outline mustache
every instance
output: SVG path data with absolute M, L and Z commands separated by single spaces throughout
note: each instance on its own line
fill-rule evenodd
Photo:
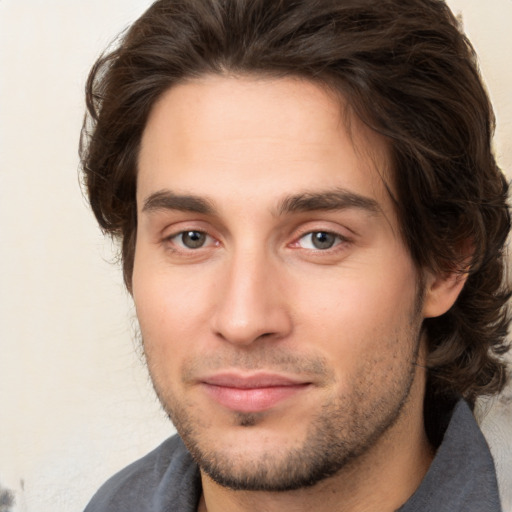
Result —
M 281 348 L 270 349 L 266 348 L 258 351 L 221 351 L 217 350 L 192 356 L 185 360 L 182 369 L 182 381 L 190 382 L 207 373 L 235 369 L 244 372 L 266 371 L 310 378 L 316 381 L 326 381 L 333 377 L 333 371 L 329 367 L 325 358 L 317 354 L 296 354 Z

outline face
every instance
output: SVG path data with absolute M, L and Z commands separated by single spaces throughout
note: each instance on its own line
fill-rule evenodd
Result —
M 422 315 L 417 272 L 400 237 L 396 217 L 381 177 L 388 174 L 386 145 L 354 118 L 343 114 L 343 105 L 320 87 L 302 80 L 207 77 L 171 88 L 154 107 L 142 138 L 137 188 L 138 224 L 133 281 L 133 294 L 151 377 L 160 399 L 203 472 L 222 485 L 240 489 L 285 490 L 310 485 L 333 474 L 378 445 L 404 413 L 404 404 L 421 403 L 423 389 L 415 384 Z

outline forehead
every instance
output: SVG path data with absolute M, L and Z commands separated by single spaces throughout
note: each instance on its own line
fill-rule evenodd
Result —
M 143 134 L 139 162 L 137 192 L 139 208 L 148 195 L 164 189 L 207 196 L 230 202 L 246 194 L 246 199 L 272 199 L 285 194 L 342 188 L 374 199 L 387 210 L 392 206 L 382 179 L 389 174 L 389 156 L 386 141 L 367 127 L 352 113 L 342 97 L 313 82 L 296 78 L 221 77 L 208 76 L 177 85 L 167 91 L 154 105 Z

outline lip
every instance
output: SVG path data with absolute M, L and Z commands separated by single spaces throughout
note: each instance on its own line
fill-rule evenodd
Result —
M 201 384 L 208 396 L 221 405 L 233 411 L 249 413 L 263 412 L 269 409 L 309 388 L 312 383 L 302 381 L 278 374 L 262 373 L 247 375 L 243 375 L 232 373 L 223 373 L 210 376 L 201 380 Z

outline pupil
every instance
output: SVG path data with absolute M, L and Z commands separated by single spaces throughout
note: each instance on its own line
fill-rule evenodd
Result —
M 312 242 L 316 249 L 328 249 L 332 247 L 335 241 L 335 237 L 332 233 L 322 232 L 317 232 L 312 234 Z
M 189 248 L 197 248 L 201 247 L 204 243 L 205 239 L 205 234 L 197 231 L 189 231 L 182 234 L 182 240 L 185 246 Z

